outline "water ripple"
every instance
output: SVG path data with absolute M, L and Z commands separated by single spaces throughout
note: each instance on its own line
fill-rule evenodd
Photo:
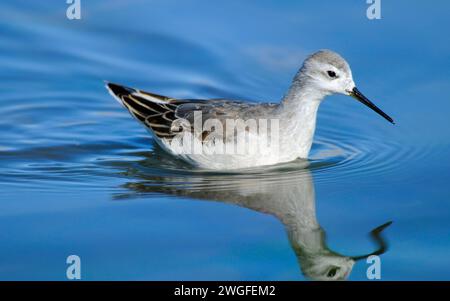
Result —
M 2 94 L 0 112 L 5 117 L 0 122 L 3 139 L 0 143 L 0 157 L 2 161 L 0 182 L 40 186 L 49 189 L 55 189 L 53 182 L 79 183 L 80 187 L 113 189 L 117 183 L 143 182 L 151 186 L 179 185 L 188 189 L 212 187 L 217 190 L 231 189 L 243 179 L 266 182 L 297 181 L 308 170 L 312 171 L 316 182 L 332 183 L 345 178 L 378 177 L 402 169 L 407 172 L 407 162 L 422 160 L 432 152 L 432 144 L 427 149 L 410 146 L 399 139 L 405 129 L 395 127 L 396 135 L 387 135 L 372 123 L 379 121 L 361 114 L 353 114 L 350 122 L 348 116 L 352 109 L 341 103 L 320 110 L 318 128 L 310 159 L 251 169 L 219 173 L 196 169 L 166 154 L 156 147 L 149 136 L 109 96 L 104 89 L 102 79 L 116 79 L 123 83 L 144 82 L 154 86 L 155 91 L 171 90 L 175 96 L 184 97 L 208 96 L 215 97 L 234 97 L 248 95 L 247 87 L 258 87 L 264 76 L 245 77 L 245 83 L 221 58 L 223 54 L 184 38 L 157 33 L 122 30 L 122 34 L 149 50 L 145 54 L 135 49 L 133 43 L 124 44 L 108 29 L 96 24 L 65 40 L 69 46 L 81 40 L 91 41 L 92 46 L 72 52 L 64 43 L 55 48 L 43 48 L 39 55 L 74 67 L 70 76 L 62 73 L 60 66 L 46 64 L 45 60 L 32 64 L 28 50 L 16 52 L 9 48 L 11 57 L 8 78 L 13 78 L 15 84 Z M 15 29 L 15 35 L 30 30 L 45 40 L 61 37 L 66 28 L 50 30 L 48 26 L 32 28 L 20 27 Z M 31 89 L 25 89 L 18 83 L 25 80 Z M 108 45 L 110 51 L 105 53 L 98 49 Z M 99 44 L 94 42 L 98 34 L 103 37 Z M 22 57 L 28 57 L 26 64 L 22 64 Z M 43 76 L 35 76 L 43 72 Z
M 109 108 L 100 103 L 96 105 L 85 101 L 72 113 L 70 120 L 58 117 L 50 121 L 46 118 L 38 117 L 51 115 L 63 109 L 61 104 L 56 101 L 46 106 L 37 104 L 31 105 L 25 102 L 10 106 L 5 106 L 2 110 L 17 119 L 24 119 L 23 123 L 13 127 L 8 136 L 15 139 L 14 143 L 1 145 L 0 156 L 4 163 L 2 169 L 4 176 L 0 179 L 4 182 L 19 182 L 28 183 L 32 181 L 40 182 L 61 181 L 85 183 L 103 183 L 112 177 L 128 181 L 133 178 L 152 186 L 178 185 L 187 189 L 204 189 L 208 186 L 217 191 L 232 189 L 243 179 L 267 182 L 296 181 L 303 176 L 306 170 L 312 171 L 316 182 L 321 183 L 335 182 L 345 178 L 376 177 L 407 168 L 406 162 L 423 159 L 433 149 L 420 149 L 409 147 L 391 139 L 383 139 L 383 135 L 368 135 L 363 131 L 354 131 L 350 128 L 329 126 L 331 123 L 321 124 L 312 149 L 310 160 L 297 160 L 293 162 L 244 170 L 221 172 L 197 169 L 165 153 L 156 146 L 147 134 L 141 134 L 140 128 L 125 114 L 116 114 L 114 109 L 107 114 Z M 124 119 L 130 131 L 108 134 L 104 122 Z M 105 114 L 96 114 L 95 120 L 87 117 L 83 110 L 105 112 Z M 105 132 L 101 139 L 92 132 Z M 0 127 L 11 127 L 11 125 L 0 122 Z M 324 119 L 329 118 L 324 111 Z

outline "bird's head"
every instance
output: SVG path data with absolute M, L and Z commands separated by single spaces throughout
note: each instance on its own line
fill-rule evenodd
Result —
M 394 120 L 380 109 L 368 99 L 357 89 L 353 79 L 352 72 L 348 63 L 338 54 L 329 50 L 321 50 L 308 57 L 294 80 L 305 84 L 309 87 L 321 92 L 323 95 L 340 94 L 351 96 L 370 108 L 382 116 L 392 124 Z

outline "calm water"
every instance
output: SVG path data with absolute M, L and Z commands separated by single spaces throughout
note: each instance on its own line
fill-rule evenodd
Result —
M 448 1 L 427 2 L 383 1 L 381 21 L 368 21 L 365 1 L 315 1 L 308 4 L 297 1 L 245 1 L 182 1 L 82 1 L 82 20 L 67 21 L 64 0 L 30 1 L 13 0 L 0 3 L 0 279 L 66 279 L 66 256 L 73 254 L 81 256 L 83 279 L 178 280 L 299 280 L 320 277 L 329 266 L 336 266 L 351 280 L 365 280 L 368 265 L 364 260 L 352 261 L 349 256 L 365 254 L 377 249 L 368 232 L 390 220 L 394 223 L 382 233 L 390 248 L 382 256 L 382 280 L 450 280 L 450 177 L 449 84 L 450 44 L 441 32 L 450 26 Z M 203 98 L 224 97 L 268 101 L 280 99 L 306 55 L 322 47 L 339 51 L 351 64 L 358 87 L 397 121 L 395 127 L 353 100 L 343 96 L 329 97 L 320 108 L 316 138 L 309 162 L 297 162 L 238 173 L 215 173 L 193 169 L 158 150 L 152 139 L 103 88 L 104 79 L 175 97 Z

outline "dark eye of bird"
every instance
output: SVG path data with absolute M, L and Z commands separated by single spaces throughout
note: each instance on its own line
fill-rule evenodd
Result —
M 328 273 L 327 272 L 327 277 L 332 278 L 330 277 L 334 277 L 339 269 L 340 268 L 335 267 L 335 268 L 330 269 Z
M 335 78 L 336 77 L 336 73 L 333 71 L 327 71 L 328 74 L 331 78 Z

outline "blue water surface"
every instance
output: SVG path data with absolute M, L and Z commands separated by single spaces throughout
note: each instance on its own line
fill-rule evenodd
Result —
M 449 129 L 450 103 L 450 43 L 444 32 L 450 27 L 449 1 L 382 1 L 382 20 L 370 20 L 366 17 L 367 1 L 187 1 L 97 0 L 81 1 L 81 20 L 66 19 L 66 0 L 33 1 L 2 0 L 0 7 L 0 280 L 66 280 L 66 258 L 73 253 L 81 258 L 83 280 L 290 280 L 315 279 L 334 265 L 351 280 L 367 280 L 365 260 L 351 261 L 349 256 L 367 254 L 376 248 L 368 233 L 376 227 L 392 220 L 394 223 L 382 232 L 389 248 L 381 257 L 381 280 L 450 280 L 450 133 Z M 224 174 L 195 170 L 165 154 L 155 144 L 151 136 L 105 91 L 104 79 L 178 98 L 211 98 L 224 97 L 262 101 L 279 101 L 306 55 L 324 47 L 340 52 L 350 62 L 358 88 L 397 121 L 395 127 L 357 102 L 345 96 L 330 96 L 321 106 L 309 168 L 303 161 L 249 172 Z

